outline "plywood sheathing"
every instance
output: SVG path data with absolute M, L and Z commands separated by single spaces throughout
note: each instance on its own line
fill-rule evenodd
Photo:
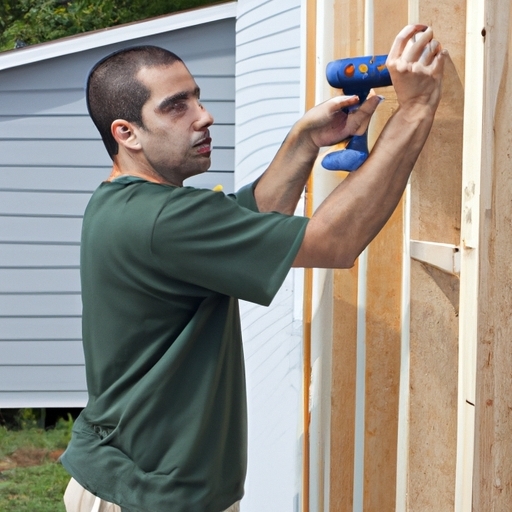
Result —
M 455 498 L 456 446 L 457 442 L 457 390 L 459 282 L 458 277 L 416 262 L 411 264 L 410 398 L 410 437 L 408 491 L 408 506 L 410 511 L 439 510 L 453 510 Z M 430 136 L 415 167 L 411 180 L 411 238 L 418 240 L 458 245 L 460 241 L 460 216 L 461 204 L 465 42 L 465 3 L 457 0 L 441 4 L 424 0 L 418 0 L 419 21 L 433 27 L 435 35 L 450 52 L 450 58 L 445 68 L 443 95 Z

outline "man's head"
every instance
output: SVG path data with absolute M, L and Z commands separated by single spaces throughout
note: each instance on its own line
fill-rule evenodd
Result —
M 117 119 L 124 119 L 143 127 L 142 114 L 142 108 L 150 95 L 150 90 L 137 79 L 137 73 L 144 67 L 162 66 L 171 65 L 178 61 L 183 62 L 178 56 L 171 52 L 162 48 L 151 46 L 141 46 L 124 49 L 113 53 L 98 62 L 89 73 L 86 90 L 87 107 L 90 115 L 101 135 L 109 155 L 113 158 L 118 153 L 118 145 L 111 132 L 112 122 Z
M 178 183 L 187 177 L 207 170 L 210 164 L 210 140 L 208 128 L 214 120 L 199 102 L 199 88 L 181 59 L 171 52 L 154 46 L 142 46 L 125 49 L 110 55 L 98 63 L 88 76 L 86 96 L 89 112 L 102 137 L 108 152 L 113 160 L 122 160 L 127 165 L 133 163 L 144 171 L 164 177 L 165 181 Z M 177 177 L 176 181 L 170 178 L 173 172 Z

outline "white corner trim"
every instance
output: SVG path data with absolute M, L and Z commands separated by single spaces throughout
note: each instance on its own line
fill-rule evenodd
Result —
M 456 275 L 460 274 L 461 257 L 459 247 L 451 244 L 411 240 L 410 243 L 410 254 L 411 258 L 437 268 L 445 272 Z
M 0 70 L 7 69 L 104 46 L 143 37 L 149 36 L 236 17 L 237 9 L 237 1 L 163 16 L 144 21 L 136 22 L 77 35 L 50 42 L 8 51 L 0 54 Z

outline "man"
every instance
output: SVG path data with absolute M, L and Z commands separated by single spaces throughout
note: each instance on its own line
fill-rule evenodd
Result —
M 73 477 L 65 497 L 67 511 L 120 510 L 130 512 L 220 512 L 232 507 L 242 498 L 246 464 L 246 413 L 244 372 L 237 298 L 269 305 L 291 266 L 349 268 L 388 219 L 400 199 L 413 166 L 428 136 L 439 101 L 446 52 L 433 37 L 432 28 L 414 24 L 400 31 L 389 53 L 388 65 L 400 106 L 383 130 L 368 160 L 333 191 L 310 219 L 292 216 L 319 149 L 364 131 L 380 100 L 374 94 L 355 112 L 347 116 L 343 109 L 358 102 L 356 97 L 339 96 L 314 108 L 295 124 L 269 168 L 256 183 L 231 196 L 182 186 L 186 178 L 206 171 L 210 165 L 212 116 L 200 104 L 198 87 L 183 62 L 176 55 L 154 47 L 139 47 L 115 53 L 96 65 L 89 77 L 87 89 L 88 109 L 113 160 L 113 172 L 92 196 L 84 217 L 81 251 L 84 344 L 89 402 L 75 424 L 72 441 L 61 460 Z

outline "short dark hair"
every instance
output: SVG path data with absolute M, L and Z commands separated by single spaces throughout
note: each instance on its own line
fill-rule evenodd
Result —
M 177 55 L 165 49 L 154 46 L 137 46 L 123 49 L 110 54 L 98 62 L 92 69 L 88 75 L 86 89 L 86 101 L 89 114 L 100 133 L 106 148 L 111 158 L 118 153 L 118 145 L 111 132 L 112 122 L 117 119 L 122 119 L 135 123 L 143 128 L 142 109 L 150 95 L 150 90 L 135 77 L 142 68 L 170 65 L 177 61 L 184 62 Z

